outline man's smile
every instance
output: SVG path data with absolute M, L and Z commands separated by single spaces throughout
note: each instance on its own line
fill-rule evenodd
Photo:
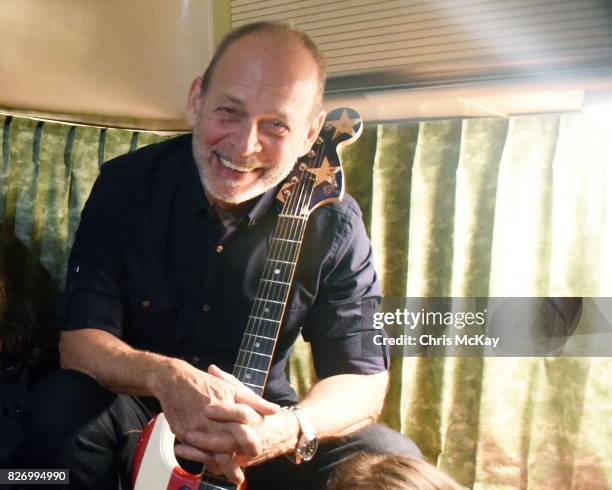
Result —
M 226 168 L 237 172 L 244 173 L 250 173 L 256 170 L 260 170 L 260 167 L 250 166 L 240 166 L 236 164 L 230 160 L 220 155 L 218 152 L 213 153 L 216 155 L 220 163 Z

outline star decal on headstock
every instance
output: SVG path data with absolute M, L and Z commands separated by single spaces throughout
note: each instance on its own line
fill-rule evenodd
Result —
M 344 134 L 348 134 L 353 137 L 355 134 L 354 126 L 361 120 L 359 118 L 353 119 L 350 118 L 346 110 L 343 110 L 339 119 L 335 121 L 328 121 L 328 123 L 336 129 L 332 138 L 332 139 L 336 139 L 339 135 Z
M 335 185 L 335 180 L 334 175 L 340 170 L 340 166 L 331 166 L 326 156 L 325 157 L 320 167 L 315 168 L 311 168 L 305 169 L 309 172 L 314 175 L 316 179 L 314 185 L 315 187 L 324 182 L 328 182 L 330 184 Z

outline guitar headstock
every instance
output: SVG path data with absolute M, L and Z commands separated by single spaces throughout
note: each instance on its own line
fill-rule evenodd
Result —
M 306 216 L 317 207 L 332 201 L 342 199 L 344 191 L 344 180 L 341 163 L 338 153 L 338 149 L 355 141 L 361 134 L 363 127 L 362 121 L 358 112 L 350 108 L 336 108 L 328 113 L 323 126 L 311 150 L 297 161 L 296 165 L 285 181 L 277 195 L 277 199 L 283 203 L 291 205 L 294 200 L 296 209 L 293 214 Z M 303 203 L 299 196 L 312 190 L 310 197 Z

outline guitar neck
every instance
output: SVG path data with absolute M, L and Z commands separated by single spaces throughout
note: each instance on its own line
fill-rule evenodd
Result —
M 307 216 L 302 211 L 311 198 L 313 186 L 310 178 L 306 177 L 302 188 L 287 200 L 280 215 L 271 241 L 271 245 L 258 286 L 256 296 L 252 307 L 234 368 L 233 375 L 259 395 L 262 395 L 266 381 L 288 298 L 306 226 Z

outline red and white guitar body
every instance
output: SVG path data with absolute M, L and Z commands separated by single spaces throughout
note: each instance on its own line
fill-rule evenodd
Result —
M 206 475 L 203 482 L 201 474 L 192 474 L 181 468 L 175 456 L 174 451 L 175 436 L 162 412 L 147 423 L 139 440 L 135 455 L 133 475 L 134 479 L 133 484 L 134 490 L 150 490 L 155 489 L 178 490 L 226 490 L 231 489 L 246 490 L 245 484 L 238 487 L 222 479 L 218 479 L 211 475 Z
M 276 199 L 283 205 L 273 236 L 266 264 L 278 264 L 274 267 L 265 266 L 260 283 L 258 296 L 255 300 L 247 324 L 234 368 L 233 375 L 257 394 L 262 396 L 283 317 L 306 225 L 306 219 L 314 209 L 324 204 L 342 199 L 344 186 L 338 149 L 358 138 L 362 130 L 362 122 L 358 113 L 350 108 L 339 108 L 330 112 L 312 149 L 300 159 L 281 187 Z M 237 490 L 236 485 L 204 471 L 201 475 L 193 475 L 181 468 L 174 454 L 174 436 L 163 414 L 159 414 L 147 424 L 138 444 L 133 471 L 134 489 L 142 490 Z M 243 483 L 239 490 L 247 488 Z

